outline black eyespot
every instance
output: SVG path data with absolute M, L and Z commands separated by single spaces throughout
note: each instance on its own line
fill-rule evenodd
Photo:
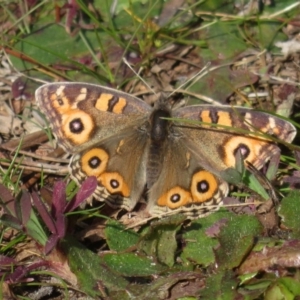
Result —
M 206 180 L 202 180 L 202 181 L 197 182 L 197 191 L 200 193 L 204 193 L 208 191 L 209 189 L 209 184 Z
M 176 203 L 180 201 L 181 197 L 180 194 L 176 193 L 177 194 L 173 194 L 170 198 L 170 199 L 172 203 Z
M 120 185 L 118 181 L 114 179 L 112 179 L 111 181 L 110 179 L 110 184 L 113 189 L 117 189 Z
M 236 156 L 238 151 L 240 151 L 241 155 L 242 155 L 243 159 L 245 159 L 249 156 L 250 152 L 250 150 L 248 146 L 242 143 L 238 145 L 238 147 L 234 149 L 234 153 L 232 153 Z
M 76 134 L 81 133 L 84 129 L 84 124 L 83 124 L 81 119 L 80 118 L 76 118 L 74 119 L 69 123 L 69 127 L 71 132 Z
M 65 105 L 64 104 L 64 102 L 62 98 L 58 96 L 57 99 L 57 103 L 61 106 Z
M 101 162 L 102 162 L 101 160 L 98 156 L 94 156 L 90 158 L 88 162 L 89 166 L 91 167 L 89 168 L 95 169 L 100 166 Z

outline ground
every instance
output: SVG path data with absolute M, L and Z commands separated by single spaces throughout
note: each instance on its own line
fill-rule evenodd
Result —
M 1 108 L 0 115 L 1 157 L 0 186 L 1 216 L 0 273 L 3 279 L 0 298 L 10 299 L 134 299 L 295 299 L 300 296 L 299 271 L 300 228 L 299 219 L 299 149 L 297 135 L 292 144 L 280 139 L 282 131 L 263 137 L 277 143 L 282 155 L 275 156 L 260 169 L 248 167 L 249 173 L 240 165 L 224 175 L 229 183 L 229 193 L 219 210 L 204 217 L 191 220 L 184 215 L 178 214 L 150 220 L 143 213 L 147 197 L 146 193 L 131 214 L 112 208 L 91 198 L 97 183 L 91 176 L 79 188 L 69 175 L 70 151 L 64 151 L 53 137 L 49 121 L 36 104 L 34 91 L 45 82 L 88 82 L 125 91 L 138 97 L 153 106 L 162 92 L 170 96 L 168 101 L 175 107 L 198 104 L 241 106 L 275 114 L 298 127 L 299 115 L 299 34 L 300 30 L 299 1 L 251 1 L 244 3 L 233 1 L 209 1 L 201 3 L 178 1 L 158 2 L 134 1 L 115 4 L 96 0 L 87 4 L 81 1 L 60 1 L 54 2 L 25 1 L 1 3 L 1 61 L 0 70 Z M 233 128 L 236 135 L 244 135 L 240 128 Z M 232 132 L 231 128 L 225 128 L 225 132 Z

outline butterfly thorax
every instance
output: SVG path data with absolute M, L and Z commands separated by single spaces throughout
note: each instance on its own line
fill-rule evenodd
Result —
M 163 143 L 166 138 L 167 138 L 170 124 L 170 121 L 165 118 L 171 118 L 171 115 L 169 111 L 162 109 L 158 109 L 153 111 L 150 118 L 150 134 L 151 144 L 155 145 L 159 147 L 160 144 Z
M 147 188 L 149 189 L 157 180 L 161 172 L 163 161 L 165 144 L 168 138 L 171 122 L 167 118 L 171 118 L 171 112 L 166 108 L 162 107 L 154 110 L 150 116 L 149 123 L 149 130 L 150 146 L 148 155 L 147 168 Z

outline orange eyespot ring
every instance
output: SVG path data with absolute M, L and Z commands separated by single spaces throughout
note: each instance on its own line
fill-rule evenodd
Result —
M 104 173 L 99 176 L 99 180 L 101 184 L 105 187 L 110 194 L 120 194 L 124 197 L 128 197 L 130 196 L 130 192 L 129 188 L 120 174 L 116 172 L 112 172 L 110 173 Z
M 192 199 L 190 193 L 184 189 L 180 187 L 174 187 L 164 194 L 158 199 L 157 204 L 160 206 L 166 206 L 170 208 L 171 209 L 175 209 L 191 203 Z
M 235 167 L 236 163 L 236 159 L 235 155 L 239 148 L 241 151 L 241 153 L 246 160 L 252 163 L 260 156 L 260 152 L 262 148 L 267 142 L 261 140 L 248 137 L 242 137 L 238 136 L 240 137 L 233 137 L 231 138 L 225 143 L 223 147 L 224 151 L 224 162 L 226 166 L 231 167 Z
M 88 114 L 78 109 L 73 109 L 69 113 L 65 112 L 62 117 L 62 129 L 66 138 L 70 139 L 74 145 L 80 145 L 88 141 L 95 127 L 94 121 L 92 117 Z
M 61 114 L 64 114 L 70 112 L 72 109 L 70 105 L 69 100 L 67 97 L 63 96 L 64 97 L 59 97 L 55 94 L 53 94 L 50 96 L 50 100 L 52 104 L 52 107 Z
M 202 170 L 194 174 L 192 178 L 191 187 L 191 192 L 193 200 L 193 202 L 199 202 L 201 203 L 210 200 L 214 195 L 218 188 L 218 182 L 215 176 L 209 172 L 207 171 Z
M 105 172 L 108 162 L 109 157 L 108 153 L 104 150 L 100 148 L 94 148 L 88 151 L 81 157 L 80 164 L 84 173 L 88 176 L 94 176 L 98 177 L 100 175 L 104 172 Z

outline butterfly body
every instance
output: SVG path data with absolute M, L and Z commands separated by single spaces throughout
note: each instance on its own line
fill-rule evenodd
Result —
M 221 174 L 229 168 L 235 167 L 237 151 L 241 152 L 242 158 L 259 169 L 268 161 L 273 154 L 280 150 L 270 139 L 254 135 L 257 130 L 288 142 L 293 140 L 296 130 L 291 123 L 265 113 L 244 108 L 220 107 L 205 105 L 189 106 L 172 110 L 166 102 L 161 101 L 153 108 L 141 100 L 123 92 L 96 85 L 84 83 L 54 83 L 44 85 L 37 90 L 36 95 L 39 106 L 48 118 L 59 145 L 69 152 L 73 154 L 70 164 L 70 174 L 79 184 L 88 176 L 96 176 L 98 181 L 95 197 L 101 201 L 105 201 L 113 207 L 122 207 L 131 212 L 147 188 L 148 211 L 151 215 L 160 217 L 170 213 L 183 212 L 192 217 L 203 216 L 213 208 L 217 209 L 228 192 L 228 185 Z M 237 132 L 233 132 L 231 128 L 238 128 Z

